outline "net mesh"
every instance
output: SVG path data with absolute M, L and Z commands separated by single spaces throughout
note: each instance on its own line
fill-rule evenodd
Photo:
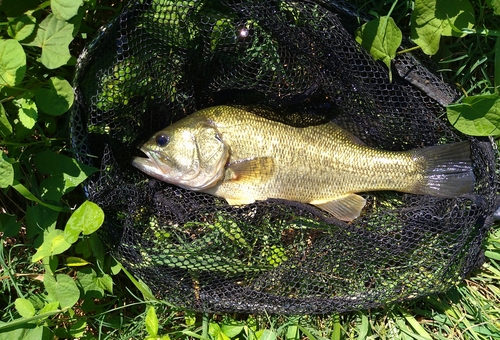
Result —
M 268 118 L 299 126 L 331 120 L 353 133 L 368 145 L 388 150 L 404 150 L 468 139 L 449 126 L 443 106 L 457 98 L 456 90 L 422 65 L 415 56 L 407 53 L 398 56 L 394 63 L 393 81 L 389 83 L 387 67 L 373 60 L 354 40 L 352 33 L 356 24 L 355 9 L 343 1 L 235 1 L 199 1 L 138 0 L 129 2 L 120 15 L 102 30 L 80 57 L 75 78 L 76 101 L 72 114 L 72 143 L 82 161 L 102 170 L 86 182 L 85 189 L 89 199 L 99 204 L 106 213 L 103 237 L 113 253 L 134 275 L 144 281 L 158 297 L 180 307 L 197 311 L 290 314 L 339 312 L 379 306 L 448 290 L 482 262 L 481 246 L 497 206 L 496 151 L 489 140 L 471 139 L 476 186 L 473 194 L 452 199 L 387 192 L 362 193 L 368 202 L 361 216 L 350 223 L 341 222 L 310 205 L 274 199 L 237 208 L 228 205 L 223 199 L 182 189 L 150 178 L 130 165 L 141 143 L 155 132 L 201 108 L 223 104 L 253 107 L 258 115 L 260 105 L 272 108 L 273 116 Z

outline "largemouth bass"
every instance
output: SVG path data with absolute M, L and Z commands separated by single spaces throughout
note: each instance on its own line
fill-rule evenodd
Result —
M 150 176 L 186 189 L 208 193 L 225 199 L 231 205 L 243 205 L 270 198 L 277 198 L 313 204 L 341 220 L 350 221 L 359 216 L 366 202 L 359 192 L 389 190 L 442 197 L 454 197 L 472 192 L 475 180 L 473 175 L 469 141 L 398 152 L 380 150 L 363 145 L 356 137 L 333 123 L 304 127 L 295 127 L 264 118 L 242 109 L 228 106 L 215 106 L 198 111 L 156 133 L 141 148 L 148 158 L 138 157 L 133 160 L 133 165 Z

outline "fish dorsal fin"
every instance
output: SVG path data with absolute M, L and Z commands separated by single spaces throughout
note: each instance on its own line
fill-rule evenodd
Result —
M 254 158 L 237 161 L 228 165 L 228 175 L 226 175 L 226 180 L 231 181 L 244 182 L 261 183 L 265 182 L 271 178 L 274 174 L 274 160 L 270 157 L 257 157 L 259 158 Z
M 356 194 L 346 194 L 348 195 L 341 196 L 330 201 L 324 202 L 310 202 L 314 205 L 321 209 L 326 211 L 334 216 L 339 219 L 345 221 L 352 221 L 359 216 L 367 201 L 362 197 Z

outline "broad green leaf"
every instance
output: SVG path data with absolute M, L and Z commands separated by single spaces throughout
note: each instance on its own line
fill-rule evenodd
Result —
M 27 318 L 31 317 L 36 314 L 35 313 L 36 311 L 33 305 L 29 300 L 22 298 L 17 298 L 15 301 L 15 307 L 19 314 L 23 317 Z
M 102 276 L 98 276 L 96 280 L 96 284 L 103 289 L 109 291 L 107 292 L 113 293 L 113 280 L 111 276 L 107 274 L 103 274 Z
M 74 25 L 64 20 L 60 20 L 53 14 L 49 14 L 39 25 L 35 39 L 28 45 L 42 47 L 41 61 L 46 68 L 54 69 L 67 64 L 71 57 L 69 50 L 69 45 L 73 39 Z
M 43 202 L 30 192 L 25 186 L 18 182 L 19 181 L 14 180 L 12 187 L 13 188 L 19 193 L 27 199 L 42 205 L 48 208 L 58 212 L 68 212 L 72 211 L 69 208 L 57 206 Z
M 80 317 L 75 323 L 71 325 L 69 332 L 70 334 L 73 338 L 81 338 L 84 334 L 86 330 L 87 324 L 85 318 Z
M 82 0 L 51 0 L 51 7 L 52 11 L 59 19 L 64 20 L 68 20 L 75 16 L 78 12 L 79 7 L 84 4 Z
M 61 308 L 70 308 L 75 305 L 80 297 L 80 292 L 75 282 L 69 275 L 63 274 L 57 274 L 55 277 L 49 274 L 44 274 L 44 285 L 46 289 L 49 294 L 55 301 L 59 301 Z
M 16 216 L 5 213 L 0 213 L 0 232 L 4 233 L 3 234 L 3 237 L 13 237 L 17 235 L 21 227 L 21 223 L 16 220 Z
M 10 186 L 14 183 L 14 169 L 12 164 L 8 157 L 0 150 L 0 188 L 6 188 Z
M 53 337 L 48 327 L 42 325 L 34 326 L 26 320 L 23 325 L 20 325 L 16 328 L 12 328 L 12 330 L 7 332 L 0 332 L 0 340 L 48 340 L 53 339 Z M 23 318 L 18 320 L 24 320 Z M 14 323 L 11 322 L 7 324 Z
M 86 165 L 77 161 L 73 158 L 54 152 L 50 150 L 46 150 L 36 155 L 34 161 L 37 171 L 43 174 L 52 176 L 62 174 L 60 173 L 70 172 L 73 178 L 78 178 L 82 176 L 80 173 L 82 172 L 88 176 L 89 175 L 97 171 L 97 169 Z M 79 180 L 85 179 L 80 178 Z
M 2 104 L 0 102 L 0 136 L 5 137 L 12 134 L 13 130 L 12 131 L 12 126 L 9 121 L 7 117 L 7 114 Z
M 59 154 L 47 149 L 34 157 L 34 164 L 38 172 L 51 176 L 41 181 L 40 185 L 40 189 L 42 197 L 48 200 L 59 201 L 62 196 L 72 190 L 85 180 L 90 175 L 97 171 L 97 169 L 81 163 L 74 159 L 64 155 Z
M 19 17 L 16 17 L 9 21 L 7 31 L 10 37 L 19 41 L 23 40 L 30 36 L 34 32 L 36 25 L 36 20 L 31 14 L 25 14 Z
M 38 110 L 36 105 L 34 101 L 30 98 L 25 98 L 24 97 L 13 100 L 13 102 L 18 108 L 18 116 L 19 120 L 25 128 L 29 129 L 33 128 L 38 118 Z
M 98 277 L 95 271 L 89 267 L 78 270 L 77 279 L 83 291 L 84 296 L 85 300 L 96 298 L 99 299 L 104 297 L 104 289 L 97 283 Z
M 45 231 L 55 229 L 59 214 L 59 212 L 49 208 L 42 205 L 28 205 L 26 212 L 26 232 L 28 238 L 33 238 Z
M 482 95 L 467 97 L 463 99 L 462 103 L 449 105 L 447 108 L 447 114 L 449 120 L 453 126 L 463 133 L 475 136 L 496 136 L 500 135 L 500 95 L 496 94 L 490 95 Z
M 24 13 L 31 9 L 35 9 L 39 5 L 40 1 L 38 0 L 2 0 L 0 3 L 0 11 L 5 12 L 7 17 L 16 17 L 20 16 Z
M 222 332 L 227 336 L 230 338 L 234 338 L 241 333 L 241 332 L 244 328 L 244 326 L 243 325 L 233 324 L 222 324 L 221 327 Z
M 471 4 L 468 0 L 415 0 L 415 3 L 411 18 L 411 37 L 417 45 L 419 45 L 426 54 L 431 55 L 436 54 L 439 49 L 439 45 L 441 36 L 462 35 L 459 33 L 455 32 L 450 24 L 460 29 L 473 27 L 475 22 L 474 17 L 474 11 Z
M 275 340 L 277 339 L 277 335 L 275 331 L 267 329 L 263 329 L 265 330 L 260 330 L 256 332 L 256 335 L 259 340 Z
M 154 306 L 149 306 L 148 309 L 145 320 L 146 329 L 147 333 L 151 336 L 157 336 L 158 332 L 158 320 Z
M 48 256 L 41 259 L 44 267 L 46 275 L 47 273 L 54 274 L 57 269 L 59 265 L 59 258 L 56 256 Z
M 486 4 L 487 3 L 489 7 L 493 9 L 495 15 L 500 15 L 500 1 L 496 0 L 486 0 Z
M 391 61 L 395 58 L 397 50 L 402 41 L 402 35 L 401 31 L 397 26 L 391 17 L 383 16 L 361 26 L 356 33 L 356 41 L 362 45 L 376 60 L 381 60 L 388 67 L 390 80 L 392 80 Z
M 39 109 L 50 115 L 57 116 L 67 112 L 73 104 L 74 98 L 74 92 L 69 82 L 61 77 L 53 77 L 49 79 L 48 84 L 49 88 L 41 88 L 35 92 L 35 101 Z
M 92 255 L 92 251 L 88 241 L 87 239 L 82 239 L 76 243 L 76 246 L 74 247 L 75 251 L 77 254 L 81 254 L 84 258 L 88 258 Z
M 208 333 L 213 339 L 220 340 L 230 340 L 230 338 L 222 332 L 220 327 L 217 323 L 213 322 L 210 322 L 209 325 Z
M 104 220 L 104 214 L 101 208 L 96 204 L 90 201 L 86 201 L 76 210 L 74 212 L 69 219 L 65 227 L 64 236 L 67 242 L 72 243 L 76 242 L 81 231 L 84 235 L 88 235 L 96 231 L 102 224 Z
M 42 244 L 32 258 L 32 262 L 36 262 L 42 259 L 47 256 L 51 256 L 60 254 L 70 248 L 71 244 L 65 241 L 63 231 L 59 229 L 54 229 L 44 236 L 44 240 Z
M 26 55 L 22 46 L 18 41 L 11 39 L 5 39 L 7 40 L 0 39 L 0 88 L 4 86 L 15 86 L 23 80 L 26 70 Z
M 52 301 L 54 302 L 49 302 L 45 304 L 39 312 L 39 314 L 41 314 L 50 313 L 58 310 L 59 306 L 59 301 Z

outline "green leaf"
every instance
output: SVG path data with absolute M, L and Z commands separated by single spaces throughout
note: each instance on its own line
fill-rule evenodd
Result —
M 441 36 L 460 36 L 461 34 L 454 31 L 450 23 L 460 29 L 473 27 L 475 22 L 474 17 L 474 11 L 471 4 L 468 0 L 416 0 L 411 18 L 411 37 L 417 45 L 419 45 L 426 54 L 431 55 L 436 54 L 439 49 L 439 45 Z
M 402 35 L 401 31 L 391 17 L 383 16 L 361 26 L 356 33 L 356 41 L 362 45 L 376 60 L 380 60 L 385 63 L 389 70 L 389 76 L 392 81 L 391 62 L 395 57 L 397 50 L 402 41 Z
M 500 1 L 496 0 L 486 0 L 486 2 L 490 8 L 492 8 L 495 15 L 500 15 Z
M 51 0 L 51 7 L 52 11 L 58 19 L 64 20 L 68 20 L 75 16 L 78 12 L 80 6 L 84 4 L 82 0 Z
M 51 176 L 41 181 L 40 186 L 41 196 L 48 200 L 59 201 L 62 196 L 75 188 L 89 176 L 97 171 L 97 169 L 81 163 L 74 159 L 64 155 L 58 154 L 48 149 L 34 156 L 34 164 L 39 173 L 45 174 Z
M 222 332 L 220 327 L 217 323 L 213 322 L 210 322 L 209 325 L 208 333 L 213 339 L 220 340 L 230 340 L 230 338 Z
M 91 263 L 89 262 L 84 259 L 77 257 L 69 256 L 66 260 L 66 266 L 72 267 L 76 267 L 85 266 Z
M 30 36 L 34 32 L 36 25 L 36 19 L 32 15 L 28 14 L 23 14 L 22 16 L 13 18 L 14 19 L 9 20 L 8 25 L 7 32 L 10 37 L 19 41 L 23 40 Z
M 28 45 L 33 46 L 37 46 L 42 48 L 41 61 L 46 68 L 54 69 L 67 64 L 71 57 L 69 49 L 69 45 L 73 39 L 74 25 L 64 20 L 60 20 L 53 14 L 49 14 L 39 25 L 35 39 Z
M 52 302 L 46 303 L 39 312 L 40 315 L 47 313 L 51 313 L 55 311 L 58 311 L 59 306 L 59 302 L 58 301 L 54 301 Z
M 273 330 L 265 329 L 264 330 L 260 330 L 256 332 L 256 335 L 259 340 L 276 340 L 277 338 L 277 334 Z
M 61 77 L 51 77 L 48 82 L 49 89 L 43 88 L 40 89 L 35 92 L 35 102 L 40 110 L 52 116 L 58 116 L 67 112 L 72 105 L 73 105 L 74 97 L 73 89 L 68 81 Z
M 28 129 L 32 129 L 37 121 L 38 115 L 38 110 L 36 105 L 34 101 L 30 98 L 21 97 L 17 99 L 13 100 L 14 105 L 18 107 L 18 117 L 21 123 L 24 127 Z
M 13 237 L 17 235 L 18 234 L 21 227 L 21 223 L 16 221 L 16 216 L 5 213 L 0 213 L 0 232 L 4 233 L 3 234 L 3 237 Z
M 34 195 L 25 187 L 20 183 L 18 181 L 14 180 L 12 187 L 13 188 L 19 193 L 27 199 L 35 202 L 55 211 L 60 212 L 70 212 L 69 208 L 52 205 L 44 202 L 39 199 Z
M 151 336 L 157 336 L 158 332 L 158 320 L 154 306 L 149 306 L 148 309 L 145 320 L 146 329 L 147 333 Z
M 77 278 L 80 285 L 82 289 L 86 300 L 90 299 L 95 298 L 99 299 L 104 297 L 104 289 L 97 284 L 98 278 L 96 271 L 89 267 L 78 270 Z
M 26 70 L 26 55 L 23 48 L 19 42 L 15 40 L 9 39 L 4 40 L 0 38 L 0 88 L 4 86 L 16 86 L 23 80 Z
M 32 262 L 36 262 L 42 259 L 47 256 L 51 256 L 60 254 L 70 248 L 71 244 L 67 242 L 64 238 L 64 234 L 62 230 L 58 229 L 54 229 L 44 236 L 44 240 L 42 244 L 38 249 L 36 253 L 32 257 Z
M 231 324 L 222 324 L 221 326 L 221 330 L 224 334 L 230 338 L 234 338 L 241 333 L 241 332 L 244 328 L 244 326 L 243 325 Z
M 76 246 L 74 247 L 75 251 L 77 254 L 81 254 L 84 258 L 89 258 L 92 254 L 91 248 L 89 244 L 87 239 L 82 239 L 76 243 Z
M 42 260 L 43 265 L 46 273 L 54 274 L 58 267 L 59 263 L 59 258 L 56 256 L 47 256 L 49 257 L 44 257 Z
M 75 338 L 79 338 L 83 337 L 84 334 L 87 326 L 87 323 L 85 319 L 83 318 L 79 318 L 75 323 L 71 325 L 69 332 L 72 337 Z
M 500 135 L 500 95 L 496 94 L 484 95 L 472 96 L 464 98 L 462 103 L 449 105 L 447 108 L 447 114 L 449 120 L 453 126 L 463 133 L 475 136 L 496 136 Z
M 96 280 L 96 284 L 101 288 L 108 291 L 108 292 L 113 293 L 113 280 L 111 276 L 107 274 L 103 274 L 102 276 L 98 276 Z
M 88 235 L 96 231 L 102 224 L 104 220 L 104 214 L 102 210 L 98 205 L 94 203 L 89 201 L 85 201 L 71 216 L 66 224 L 64 232 L 64 236 L 67 242 L 72 243 L 77 242 L 80 232 L 84 235 Z
M 7 117 L 7 114 L 2 104 L 0 102 L 0 136 L 5 137 L 12 134 L 13 130 L 11 125 Z
M 29 300 L 22 298 L 17 298 L 15 301 L 15 307 L 18 312 L 22 317 L 27 318 L 31 317 L 36 314 L 35 313 L 36 311 L 33 305 Z
M 147 300 L 157 300 L 153 294 L 151 290 L 142 280 L 138 280 L 131 274 L 122 266 L 122 270 L 125 274 L 135 286 L 143 295 L 143 297 Z
M 80 297 L 80 292 L 74 280 L 69 276 L 65 274 L 57 274 L 55 277 L 49 274 L 44 274 L 44 285 L 46 289 L 49 294 L 55 301 L 59 301 L 61 308 L 70 308 L 75 305 Z
M 41 1 L 37 0 L 2 0 L 0 3 L 0 10 L 6 13 L 6 17 L 16 17 L 20 16 L 24 13 L 31 9 L 35 9 Z
M 47 340 L 52 339 L 50 330 L 45 326 L 37 326 L 27 322 L 23 323 L 25 324 L 19 326 L 19 328 L 12 328 L 12 331 L 4 333 L 0 333 L 0 340 Z M 12 324 L 11 322 L 6 325 Z M 23 318 L 19 320 L 24 320 Z
M 59 214 L 59 212 L 49 208 L 42 205 L 29 205 L 26 209 L 26 232 L 28 238 L 34 238 L 38 235 L 45 231 L 55 229 Z
M 14 184 L 14 169 L 12 164 L 9 158 L 0 150 L 0 188 L 6 188 Z
M 500 36 L 497 36 L 496 39 L 494 51 L 495 55 L 493 69 L 494 67 L 494 81 L 495 91 L 496 93 L 500 93 Z

